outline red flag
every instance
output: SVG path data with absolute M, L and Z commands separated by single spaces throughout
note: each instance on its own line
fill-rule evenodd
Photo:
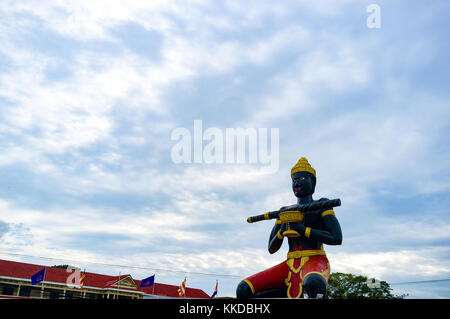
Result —
M 181 285 L 180 285 L 178 289 L 178 293 L 180 297 L 184 297 L 186 293 L 186 278 L 185 278 Z
M 85 269 L 83 273 L 81 276 L 79 281 L 79 285 L 80 289 L 82 289 L 84 285 L 84 280 L 86 275 L 85 274 Z

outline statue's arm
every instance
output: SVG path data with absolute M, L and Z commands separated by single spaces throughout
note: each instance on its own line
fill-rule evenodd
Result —
M 271 232 L 269 239 L 268 250 L 270 254 L 272 254 L 278 251 L 282 244 L 283 240 L 283 238 L 280 239 L 277 234 L 279 233 L 277 232 L 281 229 L 281 225 L 279 224 L 275 224 Z
M 340 225 L 337 219 L 334 215 L 327 215 L 321 218 L 325 229 L 320 230 L 318 229 L 311 229 L 309 233 L 309 238 L 322 242 L 329 245 L 341 245 L 342 241 L 342 233 Z

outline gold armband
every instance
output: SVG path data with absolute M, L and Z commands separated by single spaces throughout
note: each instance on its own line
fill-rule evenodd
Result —
M 306 227 L 305 232 L 305 237 L 310 238 L 311 228 L 310 227 Z
M 335 214 L 333 210 L 334 209 L 330 209 L 328 210 L 327 210 L 321 213 L 321 217 L 328 216 L 326 215 L 331 215 L 335 216 Z

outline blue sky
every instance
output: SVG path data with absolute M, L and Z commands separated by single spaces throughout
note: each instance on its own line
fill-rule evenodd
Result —
M 189 284 L 211 293 L 218 278 L 220 295 L 233 296 L 239 280 L 284 260 L 286 246 L 272 256 L 266 249 L 272 222 L 248 225 L 245 218 L 296 202 L 290 187 L 290 168 L 304 155 L 319 174 L 314 198 L 341 198 L 343 205 L 335 210 L 345 236 L 342 246 L 325 247 L 333 271 L 358 273 L 392 283 L 450 278 L 450 228 L 448 211 L 450 183 L 449 159 L 450 107 L 449 102 L 450 52 L 448 38 L 450 3 L 436 0 L 431 5 L 422 1 L 287 1 L 275 4 L 269 1 L 149 1 L 80 1 L 76 3 L 61 1 L 2 1 L 0 5 L 0 244 L 2 258 L 52 264 L 52 260 L 18 256 L 22 255 L 73 260 L 90 272 L 130 273 L 140 280 L 157 270 L 157 281 L 178 285 L 187 275 Z M 171 132 L 180 127 L 193 132 L 194 120 L 201 120 L 204 128 L 216 128 L 223 133 L 228 128 L 279 128 L 279 170 L 270 173 L 259 163 L 173 163 Z M 430 284 L 423 295 L 418 288 L 411 294 L 418 297 L 450 297 L 450 289 Z M 373 2 L 381 8 L 381 28 L 367 28 L 368 8 Z M 104 263 L 130 267 L 112 267 Z

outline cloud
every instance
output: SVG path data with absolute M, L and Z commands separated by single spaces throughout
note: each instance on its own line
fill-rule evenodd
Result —
M 329 257 L 333 266 L 333 271 L 350 273 L 361 274 L 370 278 L 376 278 L 390 282 L 395 281 L 418 281 L 433 278 L 439 279 L 448 277 L 449 273 L 446 260 L 442 260 L 441 256 L 447 254 L 449 250 L 446 246 L 445 247 L 431 248 L 415 250 L 406 250 L 378 253 L 362 253 L 358 254 L 344 253 L 335 253 Z
M 289 170 L 301 156 L 306 156 L 319 173 L 315 197 L 342 198 L 343 206 L 335 209 L 344 232 L 344 245 L 329 248 L 333 269 L 354 272 L 371 271 L 371 276 L 396 280 L 407 277 L 435 278 L 448 275 L 445 265 L 448 244 L 445 194 L 449 192 L 448 165 L 448 95 L 431 73 L 446 78 L 441 61 L 448 60 L 438 45 L 441 41 L 432 18 L 420 18 L 420 28 L 411 26 L 409 20 L 394 25 L 386 18 L 380 30 L 365 30 L 365 6 L 351 1 L 302 1 L 274 6 L 272 2 L 179 2 L 105 1 L 69 3 L 42 2 L 39 7 L 30 1 L 9 1 L 1 3 L 0 94 L 0 196 L 2 248 L 32 254 L 35 250 L 48 255 L 102 262 L 129 263 L 162 268 L 248 275 L 282 261 L 284 253 L 269 255 L 265 249 L 272 223 L 247 224 L 245 218 L 295 202 L 291 192 Z M 170 159 L 170 132 L 176 127 L 191 127 L 195 118 L 215 127 L 280 128 L 280 169 L 272 175 L 255 165 L 175 165 Z M 407 15 L 409 6 L 383 4 L 385 14 Z M 238 277 L 232 277 L 228 291 L 232 291 Z M 427 17 L 440 17 L 427 7 Z
M 0 238 L 10 230 L 10 228 L 9 224 L 6 223 L 2 221 L 0 221 Z

